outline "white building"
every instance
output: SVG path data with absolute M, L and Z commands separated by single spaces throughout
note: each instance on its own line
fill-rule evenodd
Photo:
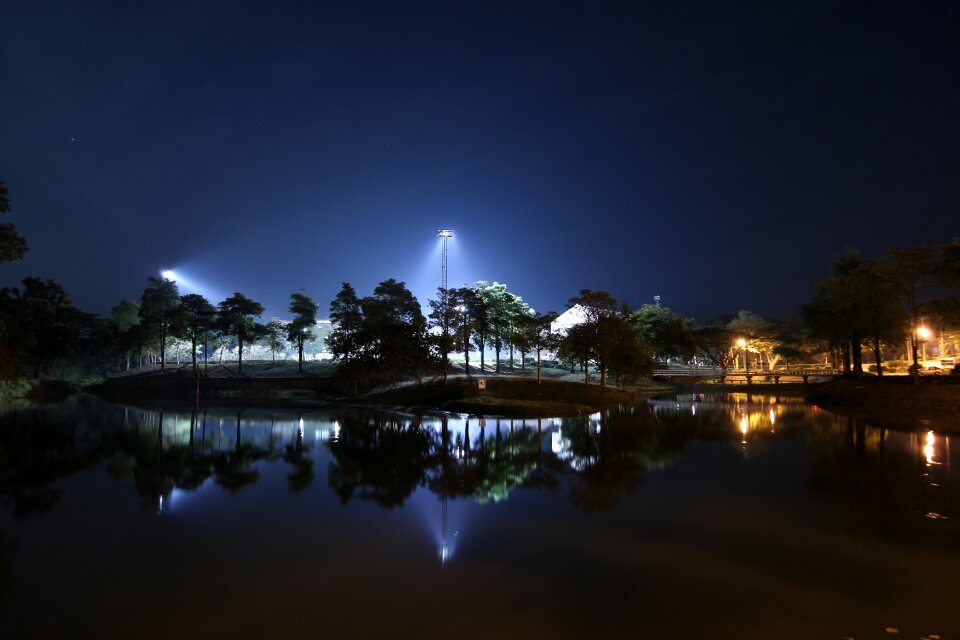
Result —
M 586 322 L 587 318 L 585 309 L 579 304 L 572 307 L 557 317 L 551 324 L 551 333 L 557 334 L 558 333 L 566 334 L 569 329 L 575 326 Z

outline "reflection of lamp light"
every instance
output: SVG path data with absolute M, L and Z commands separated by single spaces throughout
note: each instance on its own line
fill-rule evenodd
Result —
M 934 455 L 935 435 L 932 430 L 927 432 L 926 437 L 926 443 L 924 447 L 924 453 L 927 466 L 934 464 Z
M 447 544 L 447 499 L 445 495 L 442 499 L 441 516 L 442 520 L 441 525 L 441 546 L 439 554 L 441 565 L 445 564 L 449 557 L 449 548 Z

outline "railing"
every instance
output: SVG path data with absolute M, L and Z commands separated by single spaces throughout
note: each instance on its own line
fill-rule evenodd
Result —
M 835 376 L 841 374 L 838 370 L 830 368 L 804 368 L 767 370 L 762 369 L 746 371 L 741 369 L 724 371 L 719 368 L 681 368 L 659 369 L 653 372 L 653 377 L 700 377 L 704 378 L 717 377 L 743 377 L 748 375 L 752 377 L 816 377 Z

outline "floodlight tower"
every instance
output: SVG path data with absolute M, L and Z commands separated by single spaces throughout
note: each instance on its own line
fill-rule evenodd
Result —
M 437 231 L 437 235 L 441 240 L 442 262 L 442 287 L 445 291 L 447 288 L 447 267 L 448 245 L 448 239 L 454 235 L 451 229 L 440 229 Z

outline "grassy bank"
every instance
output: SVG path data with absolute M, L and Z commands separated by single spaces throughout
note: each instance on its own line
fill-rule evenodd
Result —
M 925 380 L 919 385 L 913 384 L 911 379 L 906 377 L 890 377 L 878 382 L 874 376 L 860 381 L 850 380 L 839 380 L 821 385 L 807 395 L 807 399 L 832 412 L 885 423 L 912 427 L 919 424 L 932 428 L 953 431 L 960 430 L 960 384 L 950 380 Z

